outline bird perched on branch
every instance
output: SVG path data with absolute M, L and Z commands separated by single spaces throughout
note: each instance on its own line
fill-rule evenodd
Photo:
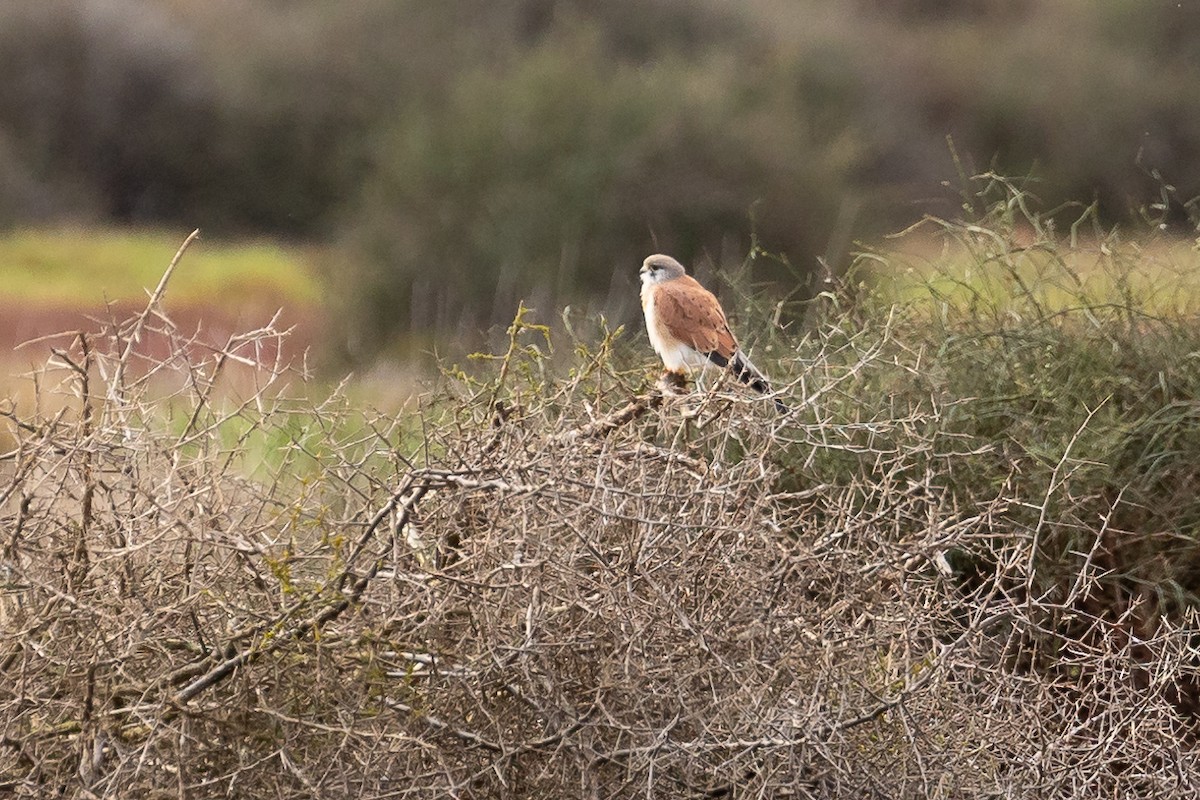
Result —
M 724 312 L 715 296 L 689 275 L 678 261 L 668 255 L 656 254 L 646 258 L 641 269 L 641 299 L 648 335 L 654 349 L 662 358 L 665 368 L 662 381 L 668 388 L 681 388 L 686 385 L 686 373 L 712 364 L 728 369 L 739 381 L 764 394 L 771 390 L 767 379 L 750 361 L 740 349 L 730 329 Z M 788 408 L 776 398 L 775 406 L 783 414 Z

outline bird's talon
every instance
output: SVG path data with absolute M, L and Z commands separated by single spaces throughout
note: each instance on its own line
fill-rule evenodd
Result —
M 685 394 L 687 389 L 686 377 L 679 373 L 670 370 L 662 372 L 657 382 L 658 387 L 664 394 L 675 395 Z

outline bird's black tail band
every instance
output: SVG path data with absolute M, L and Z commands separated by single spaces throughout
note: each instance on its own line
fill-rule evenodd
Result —
M 758 369 L 740 352 L 735 352 L 730 360 L 718 353 L 713 352 L 706 354 L 710 361 L 720 367 L 728 367 L 736 379 L 763 395 L 771 392 L 770 385 Z M 778 412 L 784 414 L 789 411 L 788 407 L 776 398 L 772 398 Z
M 736 353 L 730 362 L 730 368 L 737 379 L 760 393 L 767 393 L 771 390 L 766 380 L 740 353 Z

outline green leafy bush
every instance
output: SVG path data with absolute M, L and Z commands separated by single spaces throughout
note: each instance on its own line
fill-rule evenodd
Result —
M 602 48 L 599 32 L 586 27 L 545 41 L 500 73 L 482 70 L 463 72 L 444 101 L 402 116 L 380 147 L 380 168 L 365 194 L 353 233 L 362 273 L 347 283 L 346 305 L 358 310 L 363 343 L 429 330 L 466 334 L 508 318 L 520 299 L 541 307 L 591 298 L 618 315 L 634 307 L 636 268 L 654 250 L 715 257 L 749 247 L 751 230 L 789 252 L 812 252 L 824 247 L 838 210 L 834 198 L 846 193 L 860 152 L 850 134 L 819 130 L 807 120 L 809 105 L 782 85 L 762 87 L 723 56 L 700 65 L 671 56 L 642 66 L 611 61 Z

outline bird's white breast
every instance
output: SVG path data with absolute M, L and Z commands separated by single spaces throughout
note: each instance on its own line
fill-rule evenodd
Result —
M 673 371 L 679 371 L 704 367 L 707 363 L 707 359 L 695 349 L 673 337 L 658 315 L 655 306 L 654 283 L 645 283 L 641 292 L 642 303 L 648 336 L 653 348 L 660 356 L 666 368 Z

